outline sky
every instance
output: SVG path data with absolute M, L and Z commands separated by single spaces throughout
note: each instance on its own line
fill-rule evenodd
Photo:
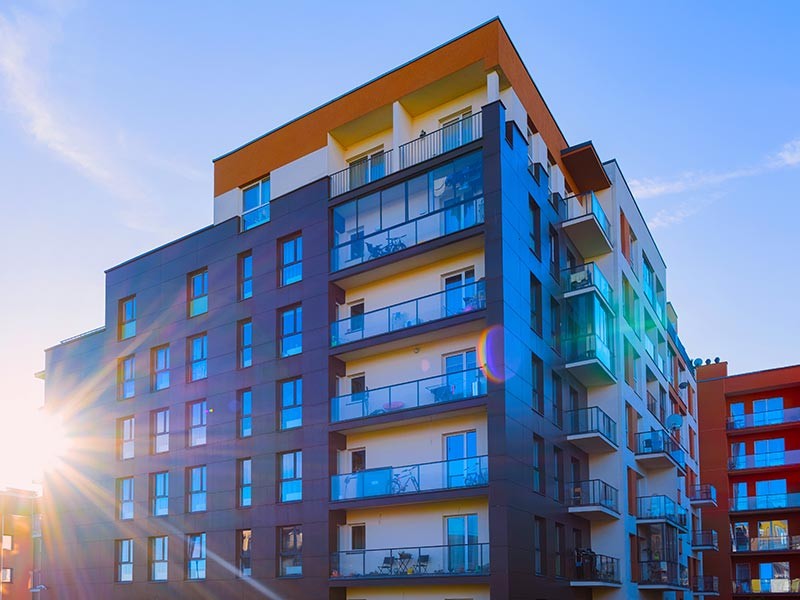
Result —
M 668 265 L 667 290 L 679 316 L 679 332 L 691 357 L 727 359 L 731 372 L 743 372 L 798 363 L 800 271 L 796 262 L 800 203 L 800 4 L 790 0 L 766 2 L 542 2 L 535 0 L 476 3 L 405 0 L 401 2 L 134 1 L 70 0 L 0 0 L 0 208 L 5 222 L 0 247 L 0 424 L 13 423 L 28 444 L 37 444 L 34 410 L 42 403 L 44 384 L 32 375 L 44 367 L 44 349 L 68 337 L 103 325 L 105 269 L 212 222 L 212 159 L 495 16 L 499 15 L 570 144 L 592 139 L 602 159 L 617 158 Z M 0 468 L 0 482 L 30 478 L 26 467 L 5 462 Z M 0 435 L 0 455 L 7 456 L 13 440 Z

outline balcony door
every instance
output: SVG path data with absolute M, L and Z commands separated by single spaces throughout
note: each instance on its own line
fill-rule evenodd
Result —
M 783 465 L 785 461 L 785 443 L 784 438 L 772 438 L 774 439 L 756 440 L 754 443 L 754 466 L 759 468 L 777 466 Z
M 384 150 L 381 148 L 349 162 L 349 189 L 353 189 L 360 186 L 383 177 L 386 173 L 385 156 Z
M 753 426 L 761 426 L 779 424 L 783 422 L 783 397 L 772 398 L 753 400 Z
M 449 389 L 449 397 L 452 399 L 461 399 L 480 395 L 480 383 L 478 380 L 477 359 L 475 349 L 469 350 L 444 357 L 446 377 L 446 382 Z
M 757 481 L 755 486 L 756 494 L 756 506 L 758 509 L 769 508 L 785 508 L 787 505 L 787 487 L 785 479 L 777 479 L 775 480 Z
M 729 419 L 730 429 L 740 429 L 745 427 L 745 423 L 744 404 L 739 402 L 730 404 L 729 409 L 730 415 Z
M 757 550 L 762 551 L 785 550 L 789 548 L 788 520 L 768 520 L 758 522 Z
M 447 487 L 452 488 L 463 487 L 474 478 L 479 476 L 479 462 L 477 458 L 477 436 L 475 430 L 461 432 L 444 435 L 444 444 L 445 448 Z
M 790 591 L 789 561 L 782 562 L 759 563 L 760 592 L 775 593 L 786 593 Z
M 463 145 L 471 141 L 473 137 L 471 111 L 467 110 L 457 116 L 448 118 L 441 122 L 442 128 L 442 151 L 447 152 Z
M 475 572 L 479 566 L 478 527 L 478 517 L 476 513 L 467 515 L 449 516 L 445 517 L 445 531 L 447 543 L 447 562 L 446 569 L 448 573 L 456 573 Z
M 472 305 L 477 303 L 476 288 L 474 284 L 475 278 L 475 273 L 474 269 L 469 269 L 459 273 L 447 276 L 444 279 L 445 296 L 444 309 L 444 316 L 452 316 L 464 312 L 468 309 L 472 309 Z

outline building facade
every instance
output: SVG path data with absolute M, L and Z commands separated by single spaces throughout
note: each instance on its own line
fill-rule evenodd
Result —
M 743 374 L 729 375 L 727 362 L 704 364 L 697 368 L 701 425 L 702 479 L 720 490 L 719 505 L 706 513 L 706 524 L 720 532 L 720 553 L 707 559 L 707 567 L 720 575 L 720 592 L 725 597 L 743 598 L 780 597 L 800 598 L 800 445 L 797 424 L 800 420 L 800 365 Z
M 46 584 L 62 598 L 261 594 L 266 597 L 354 599 L 690 598 L 715 592 L 716 580 L 705 576 L 694 532 L 701 531 L 694 376 L 677 335 L 677 317 L 666 301 L 666 267 L 615 160 L 602 164 L 591 142 L 569 146 L 498 19 L 494 20 L 215 160 L 214 224 L 107 271 L 105 326 L 47 350 L 46 403 L 84 441 L 47 481 L 48 523 L 59 523 L 59 544 L 48 544 Z
M 2 489 L 0 495 L 0 598 L 6 600 L 31 600 L 40 589 L 41 583 L 42 538 L 40 504 L 40 495 L 32 491 L 16 489 Z

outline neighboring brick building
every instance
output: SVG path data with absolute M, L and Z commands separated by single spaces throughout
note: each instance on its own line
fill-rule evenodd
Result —
M 40 584 L 42 549 L 40 510 L 40 497 L 36 492 L 14 489 L 2 489 L 0 493 L 0 549 L 0 600 L 30 600 L 37 591 Z

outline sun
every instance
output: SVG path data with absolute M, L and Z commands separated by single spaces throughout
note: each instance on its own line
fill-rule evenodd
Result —
M 0 482 L 0 486 L 29 488 L 41 483 L 45 471 L 59 467 L 69 448 L 68 440 L 63 425 L 58 418 L 34 407 L 6 405 L 0 409 L 0 422 L 4 422 L 3 434 L 0 438 L 0 455 L 5 456 Z

